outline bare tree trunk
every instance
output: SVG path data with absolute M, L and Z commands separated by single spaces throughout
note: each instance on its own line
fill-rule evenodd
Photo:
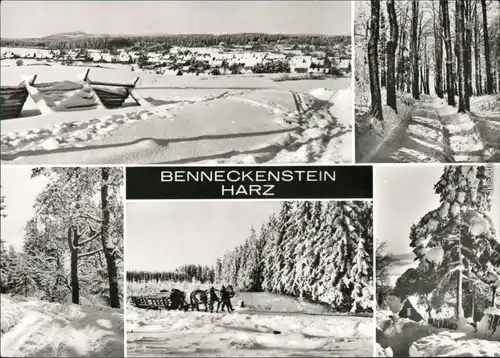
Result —
M 390 34 L 390 38 L 387 44 L 387 105 L 393 109 L 397 113 L 396 89 L 395 74 L 395 58 L 398 41 L 398 26 L 394 0 L 387 0 L 387 9 L 389 18 Z
M 101 210 L 102 214 L 101 231 L 101 241 L 107 265 L 110 300 L 110 306 L 114 308 L 120 308 L 119 288 L 118 269 L 116 264 L 114 248 L 109 246 L 109 227 L 110 217 L 108 197 L 109 168 L 103 168 L 101 170 Z
M 419 41 L 418 36 L 418 26 L 419 8 L 419 4 L 417 0 L 412 0 L 412 54 L 413 72 L 412 95 L 417 101 L 420 97 L 419 88 L 419 62 L 418 45 Z
M 398 87 L 400 91 L 404 91 L 405 87 L 405 74 L 404 57 L 404 53 L 403 49 L 406 44 L 406 34 L 403 26 L 402 31 L 402 37 L 400 42 L 398 58 L 397 79 L 397 81 Z
M 464 69 L 464 60 L 466 57 L 464 49 L 465 42 L 464 25 L 464 0 L 455 0 L 456 20 L 456 52 L 457 62 L 458 84 L 459 105 L 458 110 L 459 113 L 465 113 L 466 108 L 465 105 L 465 92 Z
M 496 291 L 496 287 L 493 287 L 492 292 L 492 296 L 491 307 L 495 307 Z
M 441 8 L 442 7 L 438 6 L 438 19 L 436 19 L 436 12 L 434 6 L 434 2 L 431 2 L 433 9 L 433 28 L 434 32 L 435 54 L 435 90 L 436 94 L 439 98 L 443 98 L 443 47 L 441 21 Z
M 481 64 L 481 58 L 479 44 L 480 40 L 479 25 L 479 19 L 477 9 L 477 1 L 474 4 L 474 39 L 475 61 L 475 74 L 476 92 L 477 96 L 482 94 L 482 85 Z
M 381 121 L 383 120 L 382 104 L 379 77 L 378 51 L 379 29 L 380 0 L 371 0 L 371 33 L 368 45 L 368 59 L 370 80 L 371 100 L 371 112 L 374 117 Z
M 464 24 L 465 24 L 463 45 L 464 45 L 463 61 L 464 65 L 464 105 L 466 110 L 470 112 L 470 98 L 472 94 L 472 52 L 471 48 L 472 42 L 472 33 L 471 10 L 471 0 L 462 1 L 462 9 L 464 16 Z
M 484 43 L 485 61 L 486 83 L 486 94 L 493 94 L 493 86 L 491 70 L 490 52 L 489 39 L 488 29 L 487 16 L 487 9 L 486 0 L 481 0 L 483 20 L 483 29 Z
M 423 80 L 422 78 L 423 84 L 423 91 L 426 95 L 430 95 L 429 73 L 429 60 L 427 52 L 427 37 L 425 37 L 424 40 L 424 64 L 422 69 L 423 71 Z
M 69 249 L 71 254 L 70 259 L 71 280 L 72 302 L 74 304 L 79 304 L 79 290 L 78 267 L 78 253 L 77 249 L 78 245 L 78 236 L 76 232 L 76 229 L 71 226 L 67 228 L 69 229 L 67 235 Z
M 448 0 L 440 0 L 441 11 L 442 19 L 442 25 L 444 32 L 445 45 L 446 55 L 446 79 L 447 97 L 447 101 L 448 105 L 454 106 L 456 105 L 455 98 L 455 88 L 453 72 L 453 55 L 451 41 L 450 24 L 449 15 Z
M 383 10 L 380 13 L 380 36 L 379 57 L 379 61 L 381 76 L 381 87 L 386 87 L 386 65 L 387 57 L 386 53 L 387 49 L 386 44 L 387 40 L 386 37 L 386 21 Z

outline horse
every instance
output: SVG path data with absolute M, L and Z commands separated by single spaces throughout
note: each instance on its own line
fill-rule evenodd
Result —
M 199 312 L 199 304 L 202 303 L 205 305 L 205 312 L 208 312 L 208 307 L 210 307 L 210 312 L 213 314 L 214 302 L 220 302 L 220 290 L 214 289 L 212 294 L 210 294 L 210 290 L 205 290 L 197 289 L 192 292 L 190 296 L 191 305 L 193 310 L 196 308 Z
M 213 289 L 212 295 L 210 292 L 210 289 L 206 290 L 197 289 L 192 292 L 190 296 L 191 306 L 194 311 L 195 307 L 199 312 L 199 304 L 202 303 L 205 305 L 205 312 L 208 312 L 208 308 L 210 308 L 210 312 L 213 313 L 214 303 L 217 302 L 217 308 L 216 312 L 219 312 L 222 302 L 222 292 L 225 290 L 229 297 L 234 297 L 235 293 L 231 285 L 230 285 L 225 288 L 222 286 L 223 290 Z

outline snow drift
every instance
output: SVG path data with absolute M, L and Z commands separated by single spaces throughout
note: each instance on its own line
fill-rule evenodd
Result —
M 500 357 L 500 342 L 476 339 L 454 339 L 452 334 L 448 332 L 444 332 L 439 334 L 435 334 L 421 339 L 412 344 L 409 352 L 411 357 L 468 357 Z
M 1 327 L 0 331 L 2 334 L 6 333 L 18 324 L 25 315 L 27 311 L 24 309 L 14 301 L 10 299 L 6 294 L 2 294 L 0 300 L 1 323 Z
M 11 328 L 2 337 L 1 355 L 13 357 L 20 356 L 43 356 L 118 357 L 124 355 L 123 339 L 124 335 L 123 314 L 121 310 L 97 306 L 64 305 L 35 300 L 28 300 L 24 302 L 17 302 L 7 299 L 4 308 L 4 297 L 2 297 L 2 328 L 4 324 L 4 316 Z M 19 314 L 20 310 L 24 312 L 21 318 Z

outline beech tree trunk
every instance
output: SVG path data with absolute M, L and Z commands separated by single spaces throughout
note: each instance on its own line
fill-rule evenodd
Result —
M 462 9 L 464 17 L 464 23 L 463 46 L 464 54 L 463 52 L 464 74 L 464 102 L 465 110 L 470 111 L 470 98 L 472 95 L 472 51 L 471 47 L 472 43 L 472 34 L 471 11 L 471 0 L 462 0 Z
M 386 22 L 383 10 L 380 13 L 380 24 L 379 35 L 380 39 L 379 56 L 379 64 L 381 75 L 380 79 L 381 87 L 386 87 L 386 79 L 387 73 L 386 69 L 387 55 Z
M 475 76 L 476 94 L 481 96 L 482 92 L 482 84 L 481 63 L 481 57 L 479 44 L 480 42 L 479 21 L 478 13 L 477 8 L 477 1 L 474 4 L 474 36 L 475 70 Z
M 465 93 L 464 70 L 464 60 L 466 57 L 464 49 L 465 45 L 464 22 L 464 0 L 456 0 L 455 4 L 456 16 L 456 51 L 457 63 L 458 85 L 458 90 L 459 102 L 458 113 L 465 113 L 466 109 L 465 104 Z
M 404 53 L 403 49 L 406 44 L 406 32 L 404 31 L 404 27 L 403 25 L 401 32 L 401 39 L 399 49 L 398 60 L 397 77 L 397 81 L 398 87 L 400 91 L 404 91 L 405 89 L 405 74 L 404 57 Z
M 116 264 L 114 248 L 110 248 L 109 241 L 109 232 L 110 214 L 108 204 L 108 190 L 109 168 L 101 168 L 101 210 L 102 214 L 101 231 L 101 240 L 104 254 L 107 266 L 109 284 L 110 306 L 114 308 L 120 308 L 119 286 L 118 269 Z
M 389 40 L 387 44 L 387 105 L 393 109 L 397 114 L 396 88 L 395 67 L 395 57 L 397 48 L 398 40 L 398 26 L 395 8 L 394 0 L 387 0 L 387 8 L 389 19 L 390 32 L 390 36 Z
M 485 61 L 486 83 L 486 94 L 493 94 L 493 85 L 491 69 L 490 53 L 489 38 L 488 30 L 487 15 L 487 9 L 486 0 L 481 0 L 483 23 L 484 48 L 485 56 Z
M 417 0 L 412 0 L 412 36 L 411 40 L 412 44 L 412 57 L 413 71 L 412 94 L 414 99 L 419 100 L 420 96 L 419 87 L 419 62 L 418 45 L 419 41 L 418 36 L 418 26 L 419 8 L 419 4 Z
M 370 81 L 371 101 L 371 112 L 374 117 L 381 121 L 383 120 L 382 104 L 381 95 L 379 75 L 378 52 L 380 5 L 380 0 L 371 0 L 371 20 L 370 24 L 371 32 L 368 44 L 368 60 Z
M 443 46 L 442 36 L 441 19 L 442 18 L 441 11 L 441 6 L 438 6 L 438 18 L 436 21 L 436 15 L 434 10 L 433 13 L 434 18 L 433 25 L 434 34 L 435 52 L 435 90 L 436 94 L 439 98 L 443 98 L 444 94 L 443 93 Z M 432 2 L 433 6 L 434 8 L 434 2 Z
M 456 105 L 455 98 L 455 87 L 453 71 L 453 55 L 451 41 L 450 23 L 449 14 L 448 0 L 440 0 L 441 13 L 442 17 L 442 25 L 444 36 L 445 47 L 446 53 L 446 81 L 447 101 L 448 105 L 454 106 Z

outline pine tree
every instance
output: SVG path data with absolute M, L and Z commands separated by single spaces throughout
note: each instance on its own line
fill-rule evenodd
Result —
M 282 275 L 285 265 L 285 261 L 286 259 L 283 250 L 287 239 L 286 232 L 289 222 L 291 215 L 291 202 L 283 202 L 279 213 L 277 218 L 277 222 L 275 236 L 276 234 L 275 251 L 275 256 L 273 261 L 274 265 L 272 275 L 272 281 L 271 285 L 274 292 L 279 293 L 283 293 L 283 286 Z
M 435 272 L 441 277 L 436 291 L 439 295 L 448 290 L 452 281 L 456 283 L 457 302 L 456 309 L 457 318 L 464 318 L 464 312 L 462 302 L 464 278 L 473 285 L 487 285 L 483 276 L 486 264 L 500 248 L 494 237 L 495 231 L 491 220 L 488 216 L 491 206 L 491 192 L 487 187 L 489 172 L 485 166 L 452 166 L 446 167 L 435 187 L 435 191 L 440 197 L 440 204 L 439 208 L 430 212 L 420 221 L 415 230 L 416 236 L 425 239 L 425 243 L 420 242 L 416 247 L 417 258 L 425 264 L 430 273 Z

